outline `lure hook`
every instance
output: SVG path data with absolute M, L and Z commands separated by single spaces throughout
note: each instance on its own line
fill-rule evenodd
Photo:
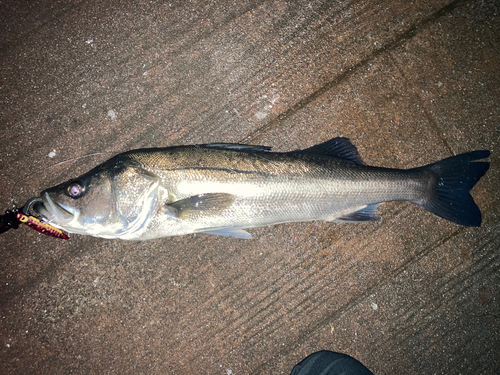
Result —
M 30 209 L 33 204 L 37 202 L 42 202 L 42 198 L 38 197 L 34 197 L 34 198 L 29 199 L 25 204 L 22 209 L 22 213 L 25 215 L 30 216 Z
M 54 237 L 64 239 L 69 239 L 69 235 L 54 227 L 46 223 L 44 223 L 34 216 L 30 215 L 30 208 L 34 203 L 43 201 L 40 197 L 35 197 L 28 200 L 23 207 L 10 210 L 6 210 L 4 215 L 0 215 L 0 234 L 12 229 L 17 229 L 22 222 L 31 228 L 43 234 Z

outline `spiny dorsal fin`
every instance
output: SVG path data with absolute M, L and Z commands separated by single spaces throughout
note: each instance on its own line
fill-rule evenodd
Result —
M 229 143 L 213 143 L 209 144 L 204 144 L 200 145 L 201 147 L 212 148 L 241 151 L 269 151 L 273 148 L 268 146 L 254 145 L 249 145 Z
M 365 165 L 364 161 L 360 157 L 356 147 L 350 142 L 348 138 L 342 137 L 337 137 L 323 143 L 301 150 L 295 152 L 308 153 L 313 153 L 325 155 L 348 160 L 360 165 Z

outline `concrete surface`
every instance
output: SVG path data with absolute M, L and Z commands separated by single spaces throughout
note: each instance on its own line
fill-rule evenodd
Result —
M 4 209 L 20 204 L 43 189 L 86 170 L 116 153 L 135 148 L 214 142 L 238 142 L 269 145 L 283 151 L 306 147 L 337 136 L 350 137 L 367 164 L 405 168 L 422 165 L 454 154 L 477 149 L 491 149 L 491 168 L 472 192 L 484 215 L 482 228 L 466 228 L 448 223 L 411 204 L 389 203 L 379 209 L 380 222 L 357 225 L 344 225 L 320 222 L 283 225 L 252 230 L 254 241 L 196 235 L 139 243 L 104 240 L 74 235 L 68 242 L 48 237 L 24 227 L 0 237 L 0 365 L 4 374 L 289 374 L 294 364 L 312 352 L 325 348 L 355 356 L 376 374 L 494 374 L 500 367 L 500 194 L 500 73 L 500 2 L 484 0 L 348 1 L 43 1 L 2 3 L 0 9 L 1 106 L 0 201 Z M 95 152 L 108 153 L 53 166 L 60 162 Z

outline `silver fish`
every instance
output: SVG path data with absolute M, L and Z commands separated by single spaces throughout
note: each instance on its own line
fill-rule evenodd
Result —
M 134 150 L 117 155 L 83 175 L 42 192 L 40 201 L 35 203 L 32 210 L 47 223 L 66 232 L 112 239 L 143 240 L 194 233 L 203 233 L 248 238 L 252 236 L 243 229 L 281 223 L 318 220 L 348 222 L 378 221 L 375 214 L 378 204 L 388 201 L 408 201 L 416 204 L 440 217 L 464 226 L 480 226 L 481 214 L 469 191 L 490 167 L 488 162 L 474 162 L 489 156 L 489 151 L 475 151 L 448 158 L 426 166 L 407 170 L 382 168 L 365 165 L 354 146 L 345 138 L 335 138 L 329 141 L 306 149 L 280 153 L 270 152 L 270 147 L 233 144 L 213 144 Z

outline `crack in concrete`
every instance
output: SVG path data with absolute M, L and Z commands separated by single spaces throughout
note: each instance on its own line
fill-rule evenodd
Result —
M 305 97 L 276 117 L 272 119 L 267 123 L 255 130 L 240 141 L 242 143 L 249 142 L 252 138 L 258 134 L 266 131 L 273 127 L 278 123 L 292 116 L 309 104 L 334 87 L 345 81 L 352 76 L 362 68 L 366 66 L 375 59 L 387 52 L 391 52 L 413 38 L 417 33 L 428 25 L 447 15 L 464 3 L 464 0 L 455 0 L 419 22 L 410 27 L 408 30 L 401 34 L 394 40 L 387 43 L 374 51 L 365 58 L 350 67 L 326 83 L 308 96 Z M 445 144 L 447 147 L 449 150 L 449 146 Z

